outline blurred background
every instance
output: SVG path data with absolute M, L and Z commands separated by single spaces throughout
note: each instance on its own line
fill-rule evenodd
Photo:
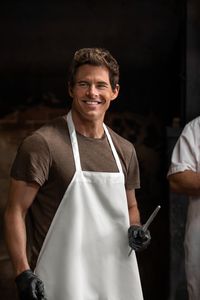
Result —
M 161 210 L 151 226 L 152 243 L 147 251 L 137 254 L 145 300 L 187 300 L 184 269 L 183 240 L 187 199 L 170 193 L 166 177 L 172 149 L 185 123 L 200 114 L 200 91 L 199 79 L 200 71 L 200 39 L 199 35 L 200 23 L 200 5 L 197 0 L 115 0 L 98 1 L 84 0 L 53 1 L 49 0 L 33 1 L 17 0 L 19 1 L 2 0 L 0 6 L 0 167 L 0 293 L 1 299 L 11 300 L 16 299 L 12 270 L 3 237 L 2 219 L 7 197 L 10 168 L 20 141 L 28 134 L 49 120 L 68 111 L 70 102 L 67 92 L 67 73 L 70 61 L 75 51 L 83 47 L 106 47 L 120 63 L 120 93 L 117 101 L 113 103 L 107 115 L 106 123 L 134 144 L 138 155 L 141 175 L 141 188 L 137 193 L 138 202 L 141 213 L 142 222 L 145 222 L 156 206 L 161 204 Z

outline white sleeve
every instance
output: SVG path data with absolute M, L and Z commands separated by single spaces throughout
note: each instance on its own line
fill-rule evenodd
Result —
M 186 170 L 191 170 L 195 172 L 198 171 L 198 165 L 199 147 L 197 147 L 196 142 L 198 140 L 195 135 L 199 134 L 199 128 L 196 128 L 193 123 L 188 123 L 184 128 L 173 150 L 171 159 L 171 163 L 167 176 L 178 172 L 182 172 Z

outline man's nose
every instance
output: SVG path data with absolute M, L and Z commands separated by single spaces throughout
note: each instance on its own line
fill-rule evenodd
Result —
M 87 90 L 87 95 L 91 97 L 95 97 L 98 96 L 98 91 L 96 87 L 94 86 L 96 85 L 90 85 Z

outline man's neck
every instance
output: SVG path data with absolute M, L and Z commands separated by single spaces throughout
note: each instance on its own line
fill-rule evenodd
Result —
M 77 116 L 73 114 L 72 113 L 72 117 L 76 131 L 82 135 L 86 137 L 94 138 L 98 139 L 103 137 L 104 133 L 103 125 L 103 121 L 101 120 L 85 120 L 87 119 L 81 120 L 81 118 L 77 118 Z

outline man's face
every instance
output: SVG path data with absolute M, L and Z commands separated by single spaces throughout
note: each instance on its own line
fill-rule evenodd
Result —
M 119 90 L 119 86 L 117 84 L 116 89 L 112 90 L 109 78 L 109 72 L 106 67 L 98 66 L 94 66 L 87 64 L 78 68 L 75 79 L 75 83 L 73 88 L 69 89 L 69 94 L 73 99 L 72 108 L 74 112 L 78 116 L 82 119 L 94 121 L 99 120 L 103 121 L 105 113 L 109 107 L 111 101 L 115 99 L 118 95 Z

